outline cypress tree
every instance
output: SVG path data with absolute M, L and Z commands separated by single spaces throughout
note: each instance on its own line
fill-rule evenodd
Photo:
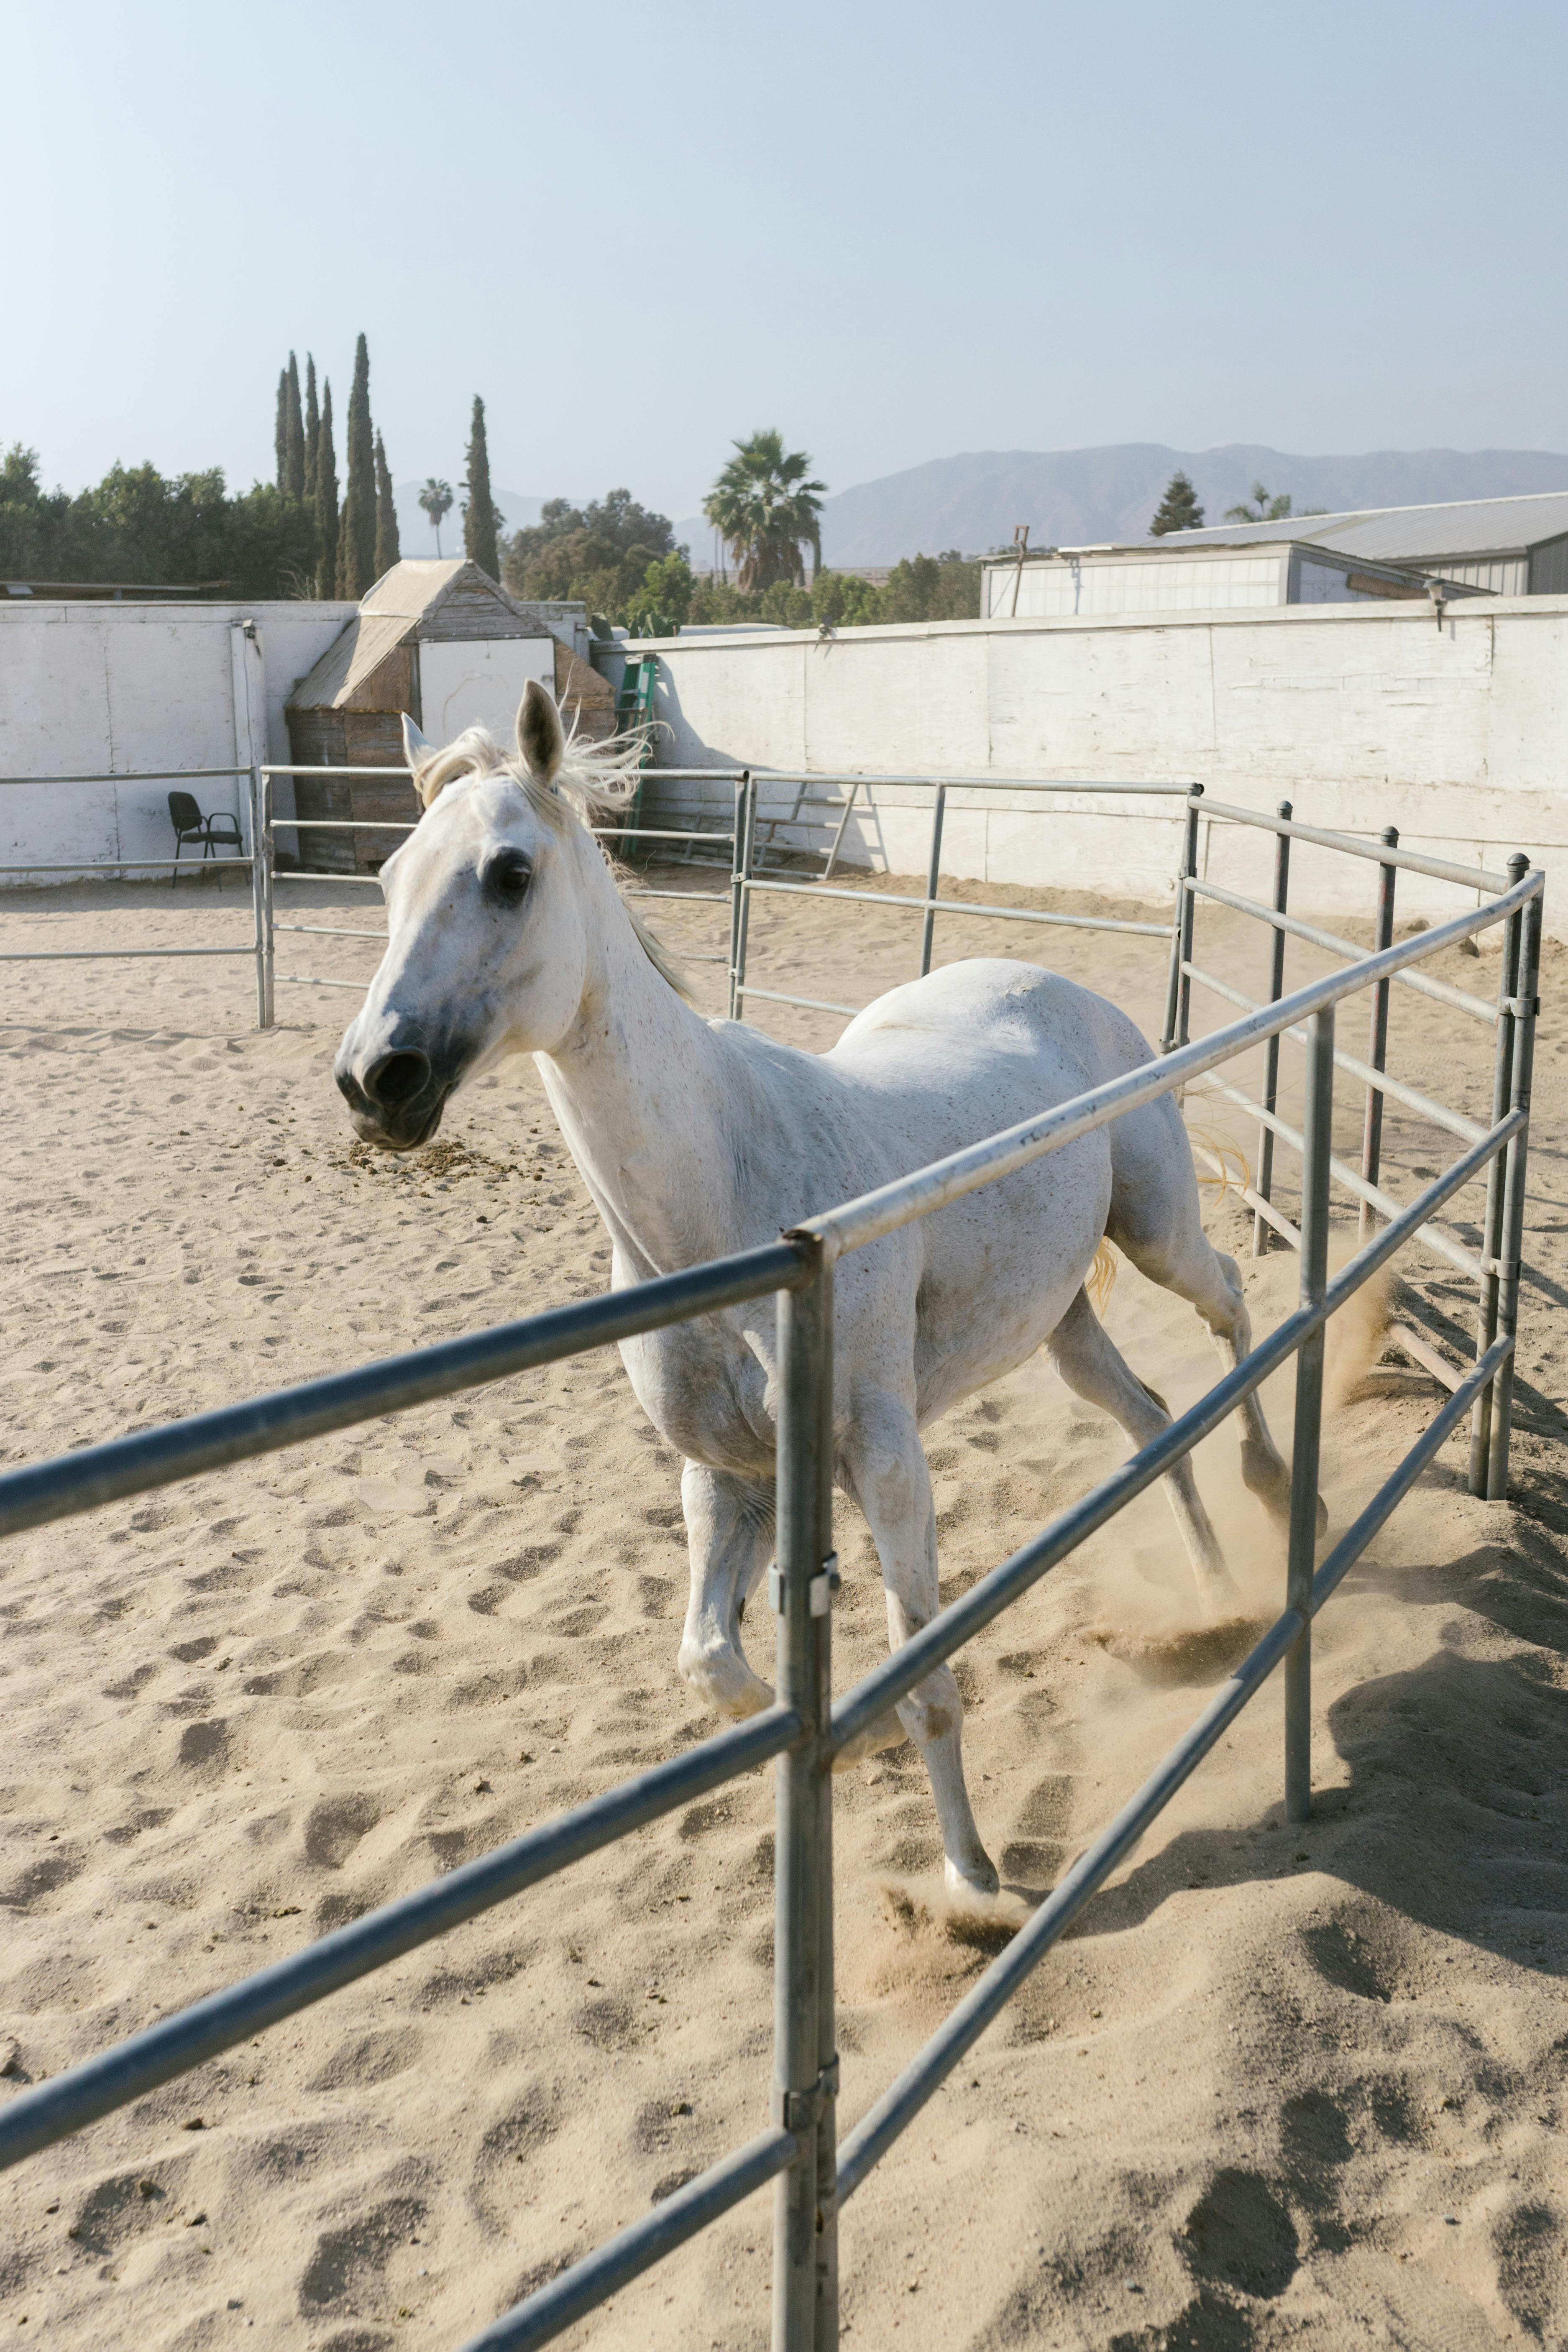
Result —
M 276 485 L 279 492 L 287 492 L 287 370 L 280 371 L 277 390 L 275 428 Z
M 317 467 L 320 435 L 320 416 L 313 355 L 308 353 L 304 427 L 304 499 L 309 510 L 314 511 L 317 486 Z
M 376 492 L 376 526 L 374 563 L 375 578 L 379 579 L 400 560 L 400 540 L 391 478 L 382 436 L 377 433 L 374 445 Z
M 1205 514 L 1190 479 L 1183 470 L 1178 470 L 1172 478 L 1150 526 L 1151 535 L 1161 536 L 1173 532 L 1204 527 Z
M 284 447 L 286 479 L 280 484 L 292 502 L 298 505 L 304 503 L 305 441 L 299 373 L 296 356 L 291 351 L 287 373 Z
M 363 332 L 357 340 L 345 436 L 346 486 L 338 545 L 338 593 L 356 601 L 368 590 L 375 577 L 376 495 L 374 439 L 370 408 L 368 346 Z
M 493 580 L 500 581 L 500 559 L 498 542 L 498 518 L 491 497 L 483 399 L 474 396 L 470 438 L 467 457 L 467 474 L 463 484 L 468 495 L 463 508 L 465 552 Z
M 318 438 L 314 509 L 317 543 L 316 595 L 322 600 L 331 600 L 336 591 L 339 530 L 338 490 L 330 380 L 324 382 Z

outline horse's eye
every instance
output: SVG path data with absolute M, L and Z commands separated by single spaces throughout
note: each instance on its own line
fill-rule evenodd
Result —
M 515 907 L 522 902 L 531 883 L 532 869 L 529 859 L 518 850 L 502 853 L 490 861 L 484 873 L 484 886 L 487 895 L 503 906 Z

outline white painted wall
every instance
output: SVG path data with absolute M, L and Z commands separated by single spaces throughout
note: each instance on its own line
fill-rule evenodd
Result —
M 73 858 L 93 863 L 174 855 L 165 794 L 183 772 L 289 757 L 284 706 L 289 694 L 357 608 L 351 603 L 289 602 L 187 605 L 106 601 L 62 602 L 41 599 L 0 600 L 0 866 L 35 865 Z M 140 784 L 12 786 L 2 780 L 21 775 L 60 777 L 106 772 L 154 774 L 158 781 Z M 205 812 L 244 812 L 244 788 L 233 778 L 190 785 Z
M 1568 596 L 1464 602 L 1436 623 L 1430 604 L 1371 602 L 1183 616 L 980 622 L 668 641 L 658 645 L 664 766 L 751 764 L 775 770 L 1204 782 L 1208 797 L 1268 812 L 1288 796 L 1300 820 L 1372 837 L 1392 822 L 1407 847 L 1500 870 L 1516 848 L 1552 867 L 1568 848 Z M 996 791 L 949 795 L 943 868 L 976 879 L 1110 890 L 1168 905 L 1179 830 L 1168 803 L 1099 803 L 1088 793 L 1041 803 Z M 889 786 L 851 826 L 846 846 L 858 863 L 907 874 L 924 870 L 929 793 Z M 1300 846 L 1294 855 L 1292 900 L 1305 910 L 1370 913 L 1373 867 Z M 1213 824 L 1202 851 L 1214 879 L 1267 895 L 1272 836 Z M 659 812 L 728 819 L 729 788 L 668 784 L 652 792 Z M 1406 877 L 1399 885 L 1402 910 L 1435 915 L 1461 902 L 1451 886 Z M 1568 937 L 1568 893 L 1548 889 L 1547 928 Z
M 502 746 L 512 743 L 517 714 L 527 681 L 534 679 L 554 690 L 554 635 L 534 638 L 433 642 L 421 645 L 418 651 L 423 730 L 431 741 L 444 745 L 468 726 L 483 725 Z

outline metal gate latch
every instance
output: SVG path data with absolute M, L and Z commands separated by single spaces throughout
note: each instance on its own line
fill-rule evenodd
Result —
M 841 1577 L 837 1552 L 826 1555 L 820 1572 L 810 1580 L 808 1591 L 810 1614 L 815 1617 L 826 1616 L 829 1612 L 833 1598 L 841 1587 Z M 771 1563 L 768 1571 L 768 1587 L 770 1605 L 776 1613 L 783 1613 L 785 1606 L 785 1577 L 775 1563 Z

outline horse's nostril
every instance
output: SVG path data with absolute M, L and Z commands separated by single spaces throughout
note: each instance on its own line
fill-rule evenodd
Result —
M 418 1095 L 429 1080 L 430 1066 L 427 1056 L 415 1049 L 389 1053 L 368 1066 L 362 1080 L 364 1092 L 376 1104 L 388 1108 L 406 1103 Z

